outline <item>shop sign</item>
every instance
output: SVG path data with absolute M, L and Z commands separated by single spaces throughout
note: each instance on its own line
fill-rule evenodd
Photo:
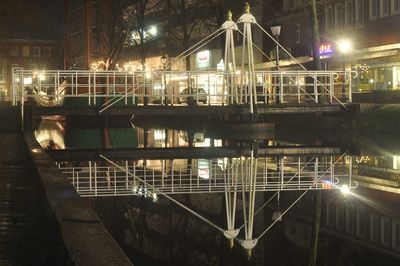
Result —
M 321 44 L 319 48 L 319 52 L 320 56 L 329 55 L 333 53 L 333 50 L 331 44 Z
M 210 51 L 208 50 L 203 50 L 205 51 L 198 52 L 197 55 L 197 63 L 200 64 L 208 64 L 210 59 Z

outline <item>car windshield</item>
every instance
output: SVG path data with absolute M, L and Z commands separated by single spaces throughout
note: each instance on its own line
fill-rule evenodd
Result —
M 202 88 L 192 88 L 191 91 L 192 95 L 193 94 L 199 93 L 204 94 L 206 93 L 204 89 Z M 187 88 L 183 90 L 182 93 L 183 94 L 189 94 L 189 88 Z

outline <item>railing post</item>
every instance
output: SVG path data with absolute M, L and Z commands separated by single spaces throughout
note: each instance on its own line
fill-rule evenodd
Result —
M 319 103 L 318 94 L 317 78 L 317 74 L 318 73 L 314 72 L 313 81 L 315 100 L 316 103 Z
M 94 96 L 93 102 L 95 106 L 96 104 L 96 96 L 97 92 L 95 91 L 97 91 L 96 84 L 96 71 L 94 71 L 93 78 L 94 76 L 93 87 L 94 85 L 93 94 L 93 98 Z
M 352 101 L 352 74 L 350 69 L 349 71 L 349 86 L 348 84 L 349 88 L 349 97 L 348 97 L 350 104 Z
M 330 73 L 329 76 L 329 82 L 330 98 L 330 103 L 334 102 L 333 101 L 334 87 L 333 80 L 334 82 L 334 77 L 332 73 Z
M 352 156 L 349 156 L 349 180 L 348 187 L 351 187 L 352 181 L 352 171 L 353 165 L 352 160 Z
M 300 83 L 300 79 L 299 72 L 297 72 L 297 78 L 296 76 L 297 86 L 297 93 L 298 103 L 302 102 L 301 101 L 301 95 L 300 86 L 301 88 Z
M 280 71 L 279 87 L 280 88 L 279 91 L 279 97 L 280 101 L 278 102 L 283 103 L 283 95 L 284 91 L 283 80 L 283 73 L 281 69 Z
M 91 192 L 92 188 L 92 163 L 93 162 L 89 161 L 89 189 Z

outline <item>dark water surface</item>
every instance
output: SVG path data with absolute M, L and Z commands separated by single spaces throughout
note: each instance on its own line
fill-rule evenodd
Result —
M 322 132 L 282 128 L 271 130 L 260 127 L 255 129 L 234 131 L 208 127 L 203 124 L 188 127 L 139 121 L 133 123 L 114 121 L 99 124 L 86 121 L 42 120 L 35 134 L 43 148 L 52 150 L 63 149 L 115 149 L 128 148 L 137 149 L 195 147 L 227 148 L 240 150 L 249 149 L 256 154 L 262 150 L 275 150 L 283 147 L 320 149 L 337 147 L 337 154 L 284 154 L 258 158 L 257 173 L 262 169 L 273 175 L 285 171 L 295 171 L 290 163 L 302 162 L 307 167 L 306 162 L 320 158 L 318 163 L 339 159 L 344 163 L 331 174 L 347 173 L 351 167 L 353 181 L 358 181 L 358 187 L 345 194 L 328 182 L 320 194 L 321 200 L 317 198 L 318 192 L 310 191 L 302 195 L 304 190 L 279 191 L 279 202 L 275 191 L 256 191 L 254 202 L 254 210 L 264 206 L 254 217 L 253 239 L 261 235 L 274 221 L 272 217 L 293 205 L 291 209 L 260 238 L 251 253 L 244 249 L 238 239 L 230 242 L 218 228 L 227 228 L 226 194 L 198 192 L 192 191 L 170 195 L 174 199 L 208 220 L 203 220 L 159 193 L 132 185 L 132 196 L 119 196 L 87 197 L 88 204 L 97 212 L 106 227 L 135 265 L 308 265 L 313 248 L 313 228 L 316 222 L 315 207 L 320 202 L 321 209 L 317 255 L 317 265 L 400 265 L 400 145 L 397 136 L 366 135 L 343 130 Z M 229 173 L 227 166 L 231 162 L 240 162 L 244 158 L 177 158 L 172 155 L 168 158 L 131 160 L 129 156 L 124 160 L 116 163 L 143 170 L 141 177 L 157 172 L 164 173 L 170 178 L 173 171 L 176 178 L 187 173 L 197 176 L 198 182 L 212 181 L 214 172 Z M 235 228 L 239 228 L 244 223 L 243 208 L 243 194 L 237 192 Z M 62 163 L 67 166 L 87 165 L 87 161 Z M 243 227 L 237 238 L 243 240 L 246 236 Z M 97 157 L 96 164 L 109 165 Z M 108 180 L 109 189 L 114 184 Z M 285 164 L 279 166 L 282 160 Z

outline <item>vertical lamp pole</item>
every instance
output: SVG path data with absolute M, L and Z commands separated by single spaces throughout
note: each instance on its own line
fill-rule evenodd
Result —
M 351 51 L 352 47 L 352 45 L 350 41 L 346 39 L 343 39 L 338 42 L 339 51 L 340 51 L 342 55 L 343 73 L 342 95 L 342 99 L 345 99 L 346 89 L 345 83 L 346 77 L 345 59 L 346 55 L 347 54 Z M 349 94 L 351 90 L 349 87 Z M 350 99 L 350 94 L 349 97 Z
M 276 24 L 274 24 L 270 27 L 271 29 L 272 34 L 275 38 L 277 43 L 276 46 L 276 57 L 275 55 L 276 61 L 276 70 L 279 71 L 279 44 L 278 46 L 280 32 L 281 30 L 281 26 Z M 279 104 L 280 102 L 280 97 L 281 91 L 280 93 L 279 77 L 278 73 L 277 72 L 276 81 L 276 90 L 275 103 Z
M 167 90 L 166 85 L 167 87 L 165 74 L 166 68 L 167 59 L 166 55 L 164 55 L 161 57 L 161 61 L 163 68 L 163 84 L 164 88 L 163 88 L 165 99 L 165 106 L 169 105 L 168 104 L 167 100 L 168 100 L 167 94 Z

